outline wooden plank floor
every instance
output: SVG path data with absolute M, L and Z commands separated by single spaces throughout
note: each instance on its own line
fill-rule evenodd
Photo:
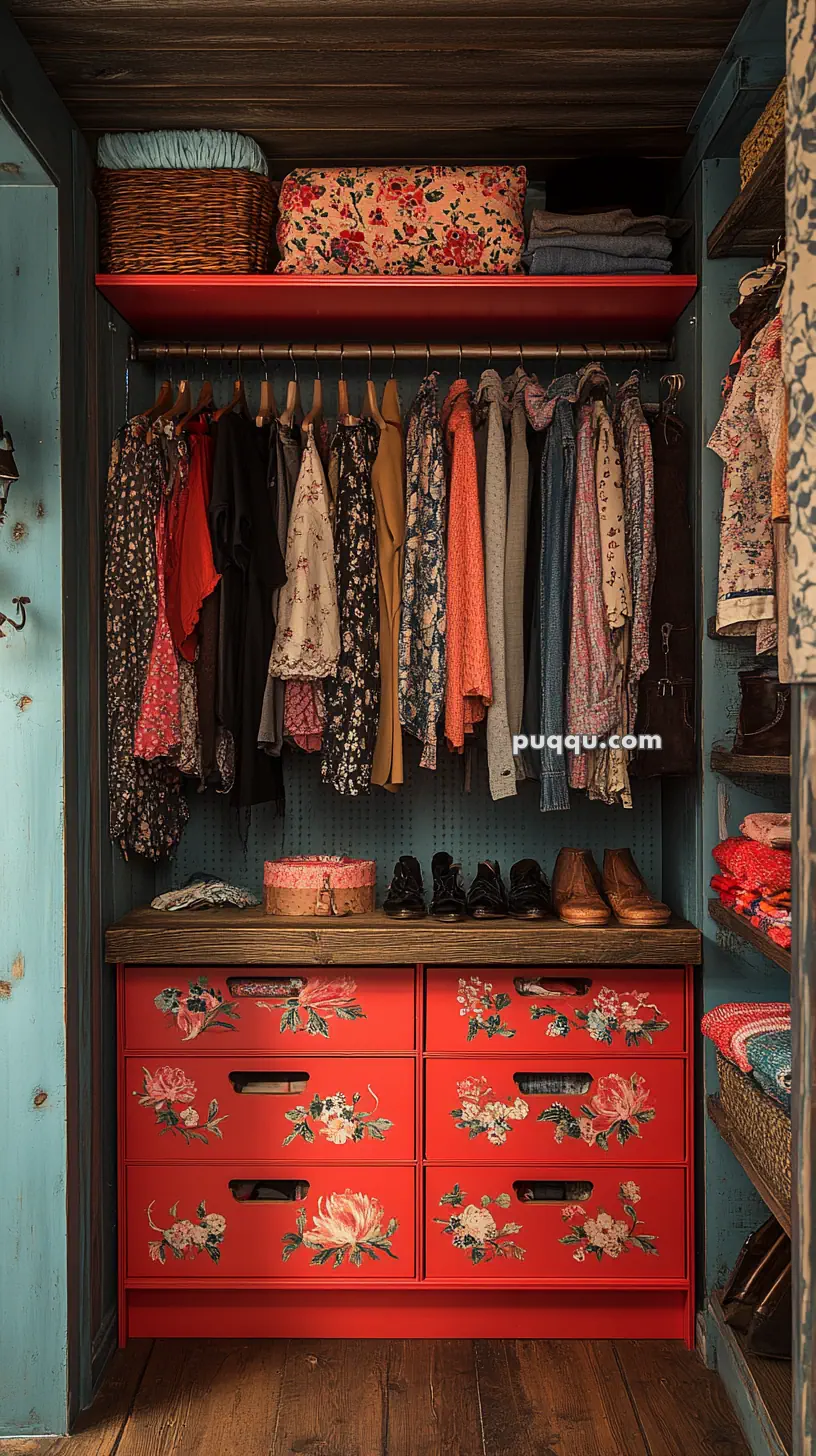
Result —
M 747 1448 L 718 1377 L 704 1368 L 695 1355 L 674 1342 L 316 1340 L 240 1341 L 156 1341 L 132 1341 L 113 1361 L 99 1396 L 72 1438 L 3 1441 L 2 1456 L 230 1456 L 234 1451 L 244 1456 L 749 1456 Z

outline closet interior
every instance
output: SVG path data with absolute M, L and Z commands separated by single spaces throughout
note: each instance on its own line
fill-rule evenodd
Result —
M 118 10 L 93 54 L 128 57 L 122 87 L 82 72 L 63 16 L 14 0 L 12 16 L 98 156 L 71 184 L 76 250 L 95 266 L 73 303 L 87 330 L 89 468 L 71 509 L 87 536 L 72 562 L 90 642 L 74 650 L 88 708 L 79 758 L 91 780 L 84 1008 L 75 1021 L 88 1096 L 78 1115 L 91 1169 L 75 1215 L 87 1235 L 74 1404 L 88 1405 L 114 1347 L 139 1338 L 366 1337 L 681 1341 L 721 1377 L 751 1453 L 803 1452 L 791 1265 L 791 795 L 791 666 L 787 648 L 787 408 L 783 371 L 785 15 L 776 0 L 683 8 L 700 33 L 667 86 L 620 18 L 648 105 L 614 95 L 589 126 L 564 90 L 535 124 L 526 91 L 512 127 L 494 125 L 496 77 L 485 78 L 484 118 L 448 132 L 446 107 L 404 132 L 358 53 L 350 60 L 367 122 L 346 118 L 333 91 L 319 124 L 246 98 L 227 44 L 224 83 L 240 106 L 168 84 L 177 12 L 146 76 L 147 42 Z M 44 421 L 25 404 L 37 370 L 19 368 L 0 339 L 0 593 L 2 650 L 42 641 L 48 572 L 26 578 L 26 536 L 43 494 L 28 468 Z M 0 267 L 18 266 L 17 326 L 33 307 L 22 249 L 7 227 Z M 545 19 L 583 77 L 589 67 L 557 6 Z M 471 85 L 491 54 L 493 21 L 478 9 Z M 205 55 L 232 24 L 218 8 Z M 11 672 L 15 702 L 26 692 L 25 658 Z M 658 51 L 669 20 L 650 14 Z M 298 17 L 276 15 L 282 44 Z

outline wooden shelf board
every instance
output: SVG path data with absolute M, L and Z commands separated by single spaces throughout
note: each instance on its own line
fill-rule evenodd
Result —
M 774 142 L 745 186 L 709 235 L 707 245 L 708 258 L 764 255 L 785 233 L 785 138 L 781 134 Z
M 691 924 L 677 918 L 661 929 L 633 929 L 614 923 L 602 928 L 572 928 L 555 919 L 538 923 L 510 920 L 481 924 L 471 921 L 441 925 L 428 918 L 416 921 L 394 921 L 381 912 L 332 920 L 269 916 L 256 909 L 242 911 L 221 907 L 202 911 L 163 912 L 146 909 L 132 911 L 106 932 L 106 957 L 112 963 L 159 965 L 431 965 L 637 965 L 654 967 L 701 963 L 701 935 Z
M 708 1115 L 723 1139 L 731 1148 L 746 1174 L 768 1208 L 788 1235 L 791 1236 L 791 1221 L 790 1206 L 786 1207 L 778 1198 L 767 1182 L 763 1174 L 756 1168 L 750 1151 L 738 1132 L 730 1126 L 719 1096 L 709 1096 L 707 1100 Z
M 725 1323 L 720 1290 L 713 1290 L 708 1306 L 724 1353 L 731 1363 L 731 1372 L 741 1385 L 751 1411 L 768 1441 L 768 1450 L 788 1456 L 792 1449 L 792 1367 L 789 1362 L 764 1358 L 751 1352 L 746 1348 L 745 1337 Z M 728 1390 L 730 1382 L 718 1359 L 718 1368 Z
M 790 777 L 791 771 L 791 756 L 773 755 L 746 755 L 720 748 L 713 748 L 710 761 L 712 769 L 732 777 L 761 776 Z
M 509 342 L 634 341 L 665 340 L 697 289 L 695 275 L 540 277 L 520 275 L 505 277 L 375 277 L 270 275 L 96 275 L 97 288 L 139 335 L 158 339 L 293 342 Z
M 747 919 L 726 907 L 717 899 L 709 901 L 708 907 L 711 917 L 720 925 L 760 952 L 787 972 L 791 973 L 791 953 L 773 942 L 761 932 L 753 927 Z

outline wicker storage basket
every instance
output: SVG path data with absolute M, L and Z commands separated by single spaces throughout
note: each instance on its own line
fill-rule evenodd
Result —
M 744 188 L 775 140 L 784 131 L 786 110 L 786 81 L 784 77 L 776 91 L 752 130 L 740 145 L 740 176 L 741 188 Z
M 729 1124 L 740 1137 L 750 1152 L 754 1163 L 782 1204 L 788 1206 L 791 1198 L 791 1121 L 785 1110 L 765 1094 L 751 1077 L 742 1072 L 718 1052 L 717 1056 L 722 1106 Z
M 254 273 L 267 271 L 276 215 L 277 188 L 267 177 L 245 170 L 214 168 L 210 169 L 181 169 L 97 170 L 95 187 L 100 219 L 100 271 L 107 273 Z
M 294 856 L 264 863 L 264 909 L 269 914 L 301 916 L 343 916 L 373 912 L 375 901 L 376 861 L 353 859 L 336 856 Z

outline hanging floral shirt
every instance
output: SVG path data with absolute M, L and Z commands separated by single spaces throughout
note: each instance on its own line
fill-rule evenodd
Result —
M 286 551 L 286 584 L 280 589 L 278 622 L 269 665 L 269 676 L 285 678 L 322 679 L 335 673 L 340 650 L 339 621 L 335 574 L 334 546 L 326 481 L 313 432 L 310 428 L 305 445 L 289 523 Z
M 723 501 L 720 534 L 719 577 L 716 628 L 726 635 L 751 636 L 762 622 L 775 622 L 774 560 L 770 485 L 773 462 L 755 403 L 761 353 L 770 325 L 764 326 L 744 354 L 738 374 L 717 425 L 707 445 L 723 459 Z
M 624 514 L 628 570 L 632 594 L 632 625 L 626 686 L 627 694 L 627 730 L 633 732 L 637 709 L 638 684 L 649 665 L 649 636 L 652 594 L 657 564 L 654 519 L 654 470 L 650 429 L 643 412 L 639 392 L 639 377 L 634 371 L 616 395 L 616 423 L 621 437 L 625 482 L 625 503 Z
M 437 403 L 438 373 L 433 372 L 422 382 L 408 416 L 406 434 L 406 470 L 407 502 L 399 647 L 399 714 L 402 725 L 423 744 L 420 767 L 436 769 L 438 723 L 444 703 L 446 631 L 446 585 L 445 528 L 446 482 L 441 423 Z

